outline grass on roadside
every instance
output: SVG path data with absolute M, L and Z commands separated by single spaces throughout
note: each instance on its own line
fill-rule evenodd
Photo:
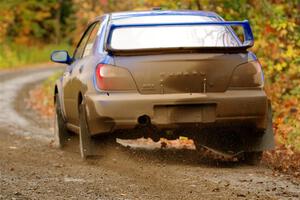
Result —
M 3 69 L 10 69 L 20 67 L 25 65 L 50 61 L 50 55 L 53 50 L 66 50 L 70 51 L 71 47 L 67 44 L 62 43 L 64 44 L 60 44 L 56 45 L 54 44 L 43 46 L 29 46 L 13 44 L 4 44 L 0 46 L 0 70 Z

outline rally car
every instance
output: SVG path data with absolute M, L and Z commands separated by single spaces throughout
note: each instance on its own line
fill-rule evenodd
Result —
M 54 91 L 56 110 L 56 124 L 55 133 L 58 146 L 64 146 L 69 130 L 79 134 L 81 156 L 85 158 L 93 154 L 93 136 L 100 134 L 113 134 L 118 132 L 118 137 L 128 138 L 139 137 L 149 137 L 156 141 L 163 137 L 171 139 L 180 136 L 186 136 L 193 139 L 197 147 L 205 147 L 217 152 L 229 155 L 243 155 L 244 160 L 251 162 L 259 161 L 264 150 L 273 148 L 274 144 L 272 125 L 271 105 L 264 90 L 264 78 L 262 68 L 255 54 L 248 50 L 254 43 L 253 35 L 248 21 L 226 21 L 214 12 L 192 11 L 170 11 L 157 10 L 153 11 L 123 12 L 106 14 L 95 19 L 87 27 L 72 56 L 65 50 L 54 51 L 51 56 L 52 61 L 66 64 L 66 69 L 63 75 L 56 83 Z M 234 27 L 239 27 L 244 31 L 242 36 L 236 33 Z M 121 135 L 119 130 L 126 130 Z

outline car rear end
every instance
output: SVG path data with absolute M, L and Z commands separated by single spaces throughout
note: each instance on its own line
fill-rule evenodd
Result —
M 112 19 L 108 32 L 106 48 L 109 53 L 109 62 L 100 62 L 95 71 L 95 86 L 98 92 L 88 96 L 91 110 L 95 110 L 94 114 L 95 123 L 89 124 L 93 133 L 108 132 L 118 129 L 125 129 L 132 128 L 139 124 L 152 124 L 160 128 L 203 127 L 222 127 L 226 126 L 233 127 L 237 126 L 248 127 L 263 131 L 267 129 L 267 120 L 268 100 L 263 88 L 264 81 L 261 66 L 254 54 L 246 50 L 253 45 L 253 37 L 248 22 L 225 22 L 216 15 L 199 15 L 186 13 L 152 14 Z M 245 41 L 241 42 L 230 26 L 243 26 Z
M 259 122 L 264 119 L 267 103 L 267 98 L 262 86 L 262 74 L 260 66 L 258 62 L 246 54 L 231 54 L 227 55 L 217 54 L 196 54 L 187 55 L 185 54 L 143 56 L 125 57 L 121 56 L 115 57 L 115 62 L 118 67 L 109 65 L 99 65 L 97 69 L 97 86 L 99 90 L 108 92 L 110 95 L 102 94 L 93 96 L 93 100 L 100 102 L 95 104 L 100 109 L 96 111 L 103 116 L 107 116 L 113 119 L 117 126 L 126 125 L 135 126 L 140 116 L 148 116 L 155 125 L 174 125 L 180 123 L 203 123 L 219 121 L 237 121 L 254 120 L 258 127 L 264 128 L 264 124 Z

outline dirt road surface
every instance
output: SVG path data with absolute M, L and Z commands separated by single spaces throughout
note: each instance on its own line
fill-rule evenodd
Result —
M 300 199 L 300 181 L 284 174 L 276 174 L 270 169 L 264 165 L 256 166 L 248 166 L 235 162 L 223 162 L 205 157 L 193 150 L 164 150 L 157 148 L 152 149 L 144 148 L 134 149 L 119 145 L 113 138 L 97 141 L 99 149 L 99 157 L 85 161 L 80 158 L 78 146 L 78 139 L 75 135 L 64 150 L 54 149 L 51 144 L 53 137 L 52 121 L 45 121 L 32 111 L 26 107 L 25 99 L 30 88 L 59 69 L 52 67 L 13 72 L 0 72 L 0 199 L 123 199 L 198 199 Z

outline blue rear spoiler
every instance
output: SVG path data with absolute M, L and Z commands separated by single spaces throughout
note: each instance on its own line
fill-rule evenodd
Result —
M 194 26 L 209 25 L 230 26 L 241 26 L 243 27 L 244 41 L 242 45 L 242 48 L 246 49 L 252 47 L 254 44 L 254 39 L 252 31 L 248 20 L 243 20 L 245 21 L 220 21 L 200 22 L 192 22 L 162 23 L 154 23 L 134 24 L 111 24 L 109 33 L 107 39 L 107 43 L 110 48 L 110 44 L 113 30 L 116 29 L 120 28 L 141 27 L 148 27 L 169 26 Z M 233 48 L 231 47 L 224 47 L 227 48 Z M 112 51 L 113 49 L 108 48 Z

